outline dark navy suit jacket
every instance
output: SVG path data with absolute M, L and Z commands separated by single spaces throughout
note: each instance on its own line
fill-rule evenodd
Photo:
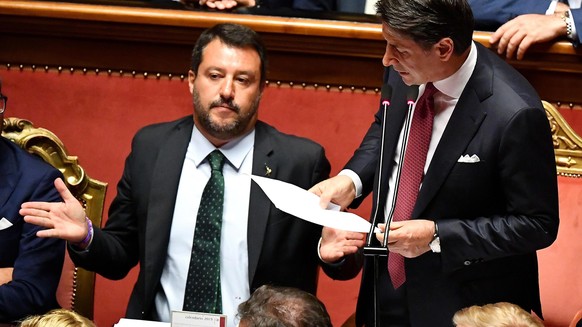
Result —
M 30 201 L 39 201 L 58 202 L 62 201 L 53 183 L 56 178 L 61 176 L 60 172 L 40 159 L 26 152 L 5 138 L 0 137 L 0 219 L 5 219 L 13 225 L 0 230 L 0 268 L 13 267 L 13 281 L 0 286 L 0 322 L 9 322 L 33 314 L 43 313 L 58 306 L 55 294 L 59 282 L 63 264 L 65 249 L 65 244 L 63 240 L 51 238 L 36 238 L 36 232 L 41 228 L 24 222 L 23 217 L 18 213 L 22 203 Z

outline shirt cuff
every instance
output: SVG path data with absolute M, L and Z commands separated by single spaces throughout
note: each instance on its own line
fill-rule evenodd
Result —
M 555 11 L 558 1 L 559 0 L 552 0 L 545 13 L 547 15 L 553 15 Z
M 578 37 L 575 23 L 573 17 L 572 11 L 569 9 L 568 11 L 569 13 L 567 18 L 569 22 L 569 26 L 571 27 L 571 34 L 567 37 L 570 39 L 574 41 L 578 40 Z
M 360 197 L 362 194 L 362 184 L 361 180 L 357 174 L 353 171 L 348 169 L 344 169 L 337 174 L 350 177 L 355 187 L 356 194 L 356 198 Z

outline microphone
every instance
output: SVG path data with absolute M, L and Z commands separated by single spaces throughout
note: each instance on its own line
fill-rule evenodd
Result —
M 384 84 L 381 89 L 381 103 L 384 108 L 385 111 L 390 105 L 392 94 L 392 87 L 388 84 Z
M 392 91 L 392 87 L 387 82 L 387 76 L 385 76 L 385 80 L 381 90 L 381 104 L 383 111 L 381 129 L 382 131 L 381 140 L 379 162 L 379 175 L 378 177 L 379 185 L 382 180 L 382 172 L 384 152 L 385 134 L 385 130 L 387 111 L 391 103 Z M 364 247 L 364 255 L 386 255 L 386 247 L 382 248 L 372 247 L 372 239 L 374 235 L 374 231 L 379 214 L 378 205 L 377 205 L 371 223 L 370 229 L 367 237 L 367 241 Z M 377 203 L 379 200 L 380 192 L 377 192 Z
M 419 86 L 417 85 L 413 85 L 409 87 L 407 91 L 407 104 L 409 105 L 409 109 L 412 109 L 412 107 L 416 101 L 419 91 Z
M 396 199 L 398 192 L 402 169 L 404 162 L 404 157 L 410 133 L 410 126 L 412 118 L 413 108 L 417 99 L 419 91 L 419 85 L 412 85 L 408 87 L 406 95 L 408 108 L 404 123 L 404 132 L 400 146 L 399 163 L 397 169 L 394 188 L 389 210 L 387 216 L 383 241 L 383 247 L 387 247 L 389 230 L 390 226 L 392 222 L 396 203 Z

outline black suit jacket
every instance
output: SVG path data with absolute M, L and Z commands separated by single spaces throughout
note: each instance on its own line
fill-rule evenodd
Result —
M 536 250 L 549 246 L 556 238 L 558 227 L 558 205 L 556 171 L 549 124 L 537 93 L 521 75 L 491 51 L 477 44 L 478 55 L 475 69 L 460 97 L 436 150 L 426 174 L 412 214 L 412 219 L 429 219 L 438 222 L 442 250 L 440 254 L 429 252 L 415 258 L 405 260 L 407 280 L 406 285 L 409 314 L 413 326 L 450 326 L 454 312 L 466 306 L 504 301 L 515 303 L 541 315 Z M 388 190 L 388 180 L 394 164 L 393 158 L 406 111 L 406 86 L 396 72 L 390 69 L 388 82 L 393 88 L 392 106 L 388 110 L 381 187 L 377 183 L 381 132 L 380 121 L 382 113 L 378 113 L 360 147 L 346 166 L 361 176 L 365 194 L 374 191 L 374 206 L 383 212 Z M 357 310 L 357 319 L 360 323 L 371 317 L 373 279 L 371 259 L 366 259 Z M 382 299 L 388 280 L 385 257 L 380 260 L 380 277 L 377 288 Z M 476 163 L 462 163 L 457 160 L 465 154 L 479 156 L 480 161 Z M 357 272 L 357 265 L 340 267 L 344 277 L 348 278 Z M 381 303 L 380 310 L 386 310 L 385 303 Z
M 89 251 L 79 253 L 71 250 L 71 256 L 76 264 L 112 279 L 122 279 L 139 261 L 140 271 L 127 308 L 127 318 L 154 319 L 154 297 L 160 286 L 160 279 L 166 258 L 173 212 L 183 163 L 193 127 L 193 116 L 188 116 L 177 121 L 149 126 L 137 133 L 132 144 L 132 151 L 127 159 L 123 175 L 118 185 L 118 193 L 111 206 L 107 223 L 103 230 L 96 229 Z M 321 232 L 321 227 L 286 214 L 275 208 L 256 184 L 252 183 L 248 219 L 248 237 L 249 281 L 251 292 L 263 284 L 271 284 L 295 287 L 314 293 L 316 289 L 318 262 L 316 248 Z M 271 168 L 271 178 L 289 182 L 306 189 L 329 176 L 330 166 L 322 147 L 309 140 L 281 133 L 272 127 L 259 121 L 256 126 L 252 173 L 261 176 L 265 176 L 265 165 Z

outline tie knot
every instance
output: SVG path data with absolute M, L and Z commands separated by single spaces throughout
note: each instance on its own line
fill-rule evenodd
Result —
M 224 155 L 219 150 L 215 150 L 209 154 L 207 158 L 213 171 L 215 170 L 222 171 L 223 166 L 225 161 L 224 159 L 225 159 Z
M 434 95 L 438 90 L 434 85 L 432 82 L 428 82 L 425 87 L 424 94 L 423 92 L 423 97 L 433 97 Z
M 426 84 L 426 85 L 423 93 L 417 102 L 416 109 L 421 116 L 424 117 L 427 115 L 430 116 L 431 121 L 434 114 L 434 94 L 438 91 L 431 81 Z

